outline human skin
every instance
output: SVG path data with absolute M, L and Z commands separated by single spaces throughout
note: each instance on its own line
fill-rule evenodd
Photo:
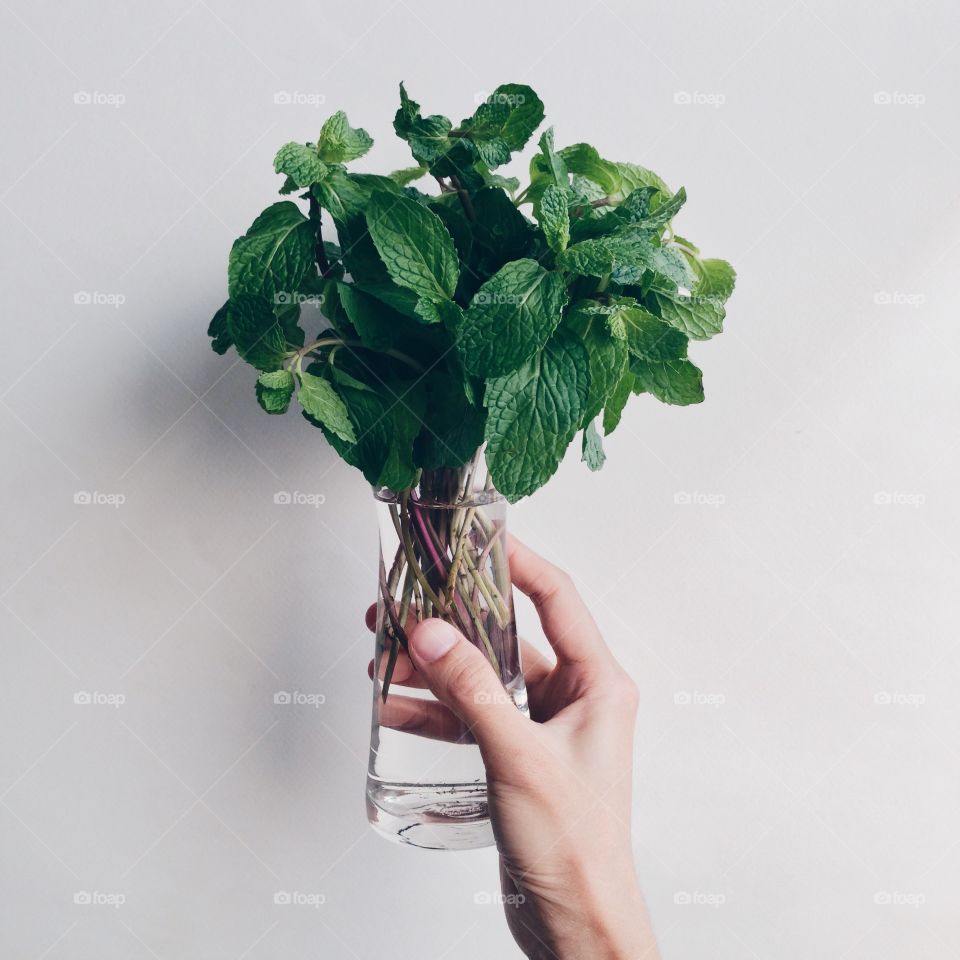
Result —
M 523 953 L 533 960 L 659 960 L 659 953 L 635 874 L 630 829 L 634 723 L 638 700 L 637 687 L 613 657 L 569 575 L 513 538 L 508 542 L 512 584 L 532 599 L 557 662 L 553 663 L 525 642 L 521 650 L 532 718 L 523 717 L 506 694 L 485 656 L 453 627 L 438 619 L 427 619 L 409 630 L 409 654 L 399 657 L 391 682 L 399 686 L 429 687 L 440 703 L 391 694 L 380 721 L 418 735 L 463 741 L 465 732 L 478 743 L 486 768 L 490 814 L 500 858 L 501 882 L 508 925 Z M 375 629 L 376 607 L 367 612 L 367 625 Z

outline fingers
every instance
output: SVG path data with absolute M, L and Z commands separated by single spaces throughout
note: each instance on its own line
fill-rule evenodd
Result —
M 515 586 L 532 600 L 537 610 L 545 634 L 555 652 L 560 663 L 573 664 L 610 665 L 613 659 L 587 607 L 581 598 L 568 574 L 541 557 L 511 535 L 508 539 L 508 554 L 511 578 Z
M 483 654 L 450 625 L 438 619 L 430 618 L 416 625 L 409 634 L 409 651 L 414 664 L 437 699 L 461 719 L 473 734 L 489 767 L 510 763 L 519 742 L 526 739 L 530 733 L 528 721 L 519 712 Z
M 528 641 L 520 639 L 522 667 L 526 685 L 530 691 L 553 670 L 553 664 Z M 425 680 L 415 669 L 407 654 L 401 650 L 397 656 L 391 681 L 391 686 L 398 685 L 422 689 L 427 687 Z M 384 656 L 381 660 L 380 677 L 382 680 L 386 672 L 388 658 Z M 370 659 L 367 670 L 369 678 L 373 679 L 374 675 L 375 661 Z
M 383 726 L 427 738 L 450 742 L 471 744 L 475 742 L 469 730 L 462 721 L 443 704 L 433 701 L 391 694 L 385 703 L 381 704 L 379 710 L 379 722 Z

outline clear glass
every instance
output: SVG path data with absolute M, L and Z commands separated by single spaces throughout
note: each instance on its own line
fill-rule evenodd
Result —
M 395 664 L 405 646 L 408 627 L 428 617 L 440 617 L 458 628 L 486 655 L 516 707 L 526 714 L 527 702 L 516 632 L 506 548 L 506 501 L 491 487 L 480 451 L 464 469 L 425 472 L 418 487 L 401 493 L 375 489 L 380 532 L 380 556 L 371 738 L 367 784 L 368 817 L 373 828 L 394 841 L 432 849 L 458 850 L 489 846 L 494 842 L 488 814 L 485 773 L 479 749 L 463 726 L 447 715 L 442 731 L 417 725 L 414 732 L 397 728 L 414 715 L 443 709 L 427 689 L 391 683 Z

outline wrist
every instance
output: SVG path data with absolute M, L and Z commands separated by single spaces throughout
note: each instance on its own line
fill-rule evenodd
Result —
M 547 922 L 558 960 L 657 960 L 659 955 L 642 895 L 631 869 L 617 878 L 608 878 L 601 886 L 585 883 L 574 885 L 562 911 L 557 911 Z

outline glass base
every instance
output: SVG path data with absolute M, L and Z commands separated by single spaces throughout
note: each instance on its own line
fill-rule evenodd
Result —
M 373 829 L 391 841 L 427 849 L 450 850 L 465 850 L 492 846 L 495 842 L 488 814 L 486 783 L 457 784 L 389 783 L 367 776 L 367 800 L 368 818 Z

